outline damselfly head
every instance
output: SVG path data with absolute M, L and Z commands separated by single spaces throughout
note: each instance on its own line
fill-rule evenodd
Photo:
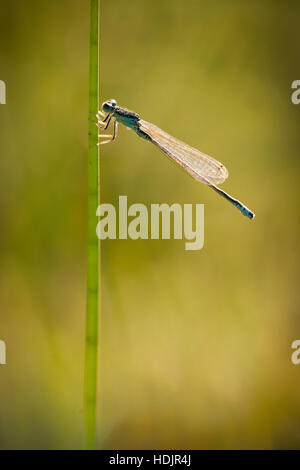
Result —
M 111 113 L 113 112 L 117 104 L 116 100 L 112 99 L 108 100 L 102 104 L 102 108 L 104 112 Z

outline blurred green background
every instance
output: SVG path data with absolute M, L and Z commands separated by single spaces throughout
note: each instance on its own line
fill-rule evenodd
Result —
M 111 97 L 173 135 L 222 161 L 229 169 L 230 177 L 223 187 L 257 213 L 253 223 L 209 189 L 193 180 L 168 160 L 158 149 L 120 127 L 117 143 L 101 147 L 101 201 L 117 204 L 119 195 L 128 195 L 128 203 L 205 203 L 205 246 L 198 252 L 185 251 L 183 240 L 103 241 L 102 246 L 102 294 L 99 433 L 98 446 L 104 448 L 210 448 L 300 448 L 300 368 L 291 363 L 291 342 L 300 337 L 299 304 L 299 118 L 300 108 L 291 103 L 291 82 L 300 78 L 299 1 L 166 0 L 102 0 L 101 5 L 101 102 Z M 0 0 L 0 78 L 7 84 L 7 105 L 0 105 L 0 221 L 0 338 L 7 343 L 7 366 L 0 366 L 0 448 L 81 448 L 83 440 L 83 375 L 86 275 L 87 215 L 87 142 L 89 3 L 83 0 L 21 1 Z

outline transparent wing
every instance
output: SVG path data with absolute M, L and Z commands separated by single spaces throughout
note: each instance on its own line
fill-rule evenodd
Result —
M 228 176 L 228 172 L 225 166 L 210 156 L 206 155 L 173 137 L 151 123 L 141 120 L 139 122 L 141 130 L 151 137 L 152 141 L 166 154 L 180 165 L 197 180 L 207 184 L 221 184 Z

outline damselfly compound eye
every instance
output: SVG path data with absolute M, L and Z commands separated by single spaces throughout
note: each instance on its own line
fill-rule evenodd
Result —
M 112 99 L 107 101 L 102 104 L 102 108 L 104 111 L 110 113 L 111 111 L 112 113 L 115 108 L 117 104 L 116 100 Z

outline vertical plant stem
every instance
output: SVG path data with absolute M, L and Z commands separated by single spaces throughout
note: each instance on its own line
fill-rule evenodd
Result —
M 87 278 L 86 335 L 85 368 L 84 402 L 85 406 L 85 427 L 86 449 L 94 449 L 96 444 L 97 387 L 98 331 L 98 320 L 100 303 L 99 298 L 99 290 L 100 242 L 96 235 L 96 211 L 97 207 L 100 202 L 99 153 L 98 140 L 98 129 L 95 124 L 96 116 L 98 109 L 99 85 L 99 16 L 100 0 L 90 0 L 90 56 L 89 79 L 89 116 L 88 127 L 89 131 L 88 140 L 88 255 Z

